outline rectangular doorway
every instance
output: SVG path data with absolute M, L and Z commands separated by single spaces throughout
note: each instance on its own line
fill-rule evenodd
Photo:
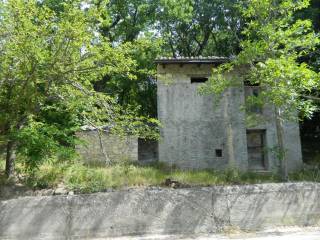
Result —
M 267 170 L 266 160 L 265 147 L 265 130 L 247 130 L 247 143 L 248 159 L 249 169 L 252 170 Z

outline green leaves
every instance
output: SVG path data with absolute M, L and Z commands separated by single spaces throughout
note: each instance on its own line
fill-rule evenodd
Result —
M 127 127 L 132 123 L 132 119 L 141 124 L 135 130 L 136 136 L 152 128 L 146 129 L 143 124 L 148 123 L 148 119 L 138 119 L 136 111 L 127 111 L 123 109 L 110 97 L 94 91 L 92 83 L 104 76 L 116 74 L 132 77 L 131 69 L 135 67 L 135 61 L 128 57 L 129 48 L 125 46 L 115 47 L 99 32 L 97 21 L 101 13 L 98 5 L 89 4 L 83 7 L 83 1 L 63 1 L 58 5 L 53 1 L 37 1 L 11 0 L 0 2 L 1 15 L 0 26 L 0 133 L 6 141 L 14 141 L 18 143 L 18 152 L 27 158 L 25 163 L 32 169 L 41 161 L 53 155 L 58 154 L 74 147 L 76 139 L 74 134 L 80 126 L 86 124 L 99 126 L 104 125 L 112 126 L 115 134 L 122 134 Z
M 233 0 L 186 0 L 184 1 L 161 1 L 160 13 L 158 19 L 157 28 L 165 42 L 164 46 L 167 55 L 176 56 L 198 56 L 221 55 L 226 56 L 231 55 L 238 51 L 239 38 L 242 21 L 237 5 L 241 1 Z
M 26 167 L 28 171 L 32 171 L 46 158 L 51 156 L 56 153 L 60 151 L 62 152 L 64 148 L 68 148 L 66 143 L 68 139 L 73 140 L 72 137 L 68 136 L 61 131 L 56 125 L 43 123 L 44 122 L 37 122 L 32 119 L 29 119 L 28 126 L 24 127 L 20 131 L 16 133 L 15 139 L 19 142 L 18 151 L 21 154 L 26 157 L 24 162 Z M 59 141 L 64 141 L 66 146 L 61 146 Z
M 279 58 L 275 59 L 268 58 L 264 63 L 258 64 L 256 68 L 251 71 L 251 79 L 261 79 L 261 85 L 264 89 L 265 95 L 265 101 L 280 107 L 288 114 L 298 111 L 310 114 L 310 100 L 302 96 L 312 94 L 312 90 L 319 86 L 320 80 L 320 76 L 309 68 L 307 64 L 302 63 L 302 64 L 297 63 L 295 57 L 280 56 Z M 305 106 L 308 110 L 304 110 Z
M 125 75 L 118 73 L 108 75 L 101 81 L 96 83 L 96 90 L 103 91 L 115 97 L 120 104 L 125 107 L 135 106 L 140 115 L 156 117 L 156 92 L 155 69 L 154 60 L 161 50 L 161 42 L 155 39 L 150 39 L 146 37 L 135 40 L 135 41 L 127 43 L 121 46 L 127 50 L 128 58 L 133 59 L 135 63 L 130 70 L 129 75 Z
M 296 116 L 297 110 L 304 115 L 310 116 L 316 108 L 311 101 L 318 98 L 311 96 L 315 90 L 319 90 L 320 74 L 312 70 L 309 65 L 300 60 L 314 50 L 319 43 L 319 36 L 314 33 L 310 20 L 295 20 L 293 17 L 294 12 L 308 6 L 309 1 L 304 0 L 298 1 L 279 1 L 267 0 L 263 1 L 253 0 L 249 0 L 244 2 L 242 10 L 243 16 L 248 18 L 247 25 L 243 32 L 245 39 L 241 43 L 242 51 L 231 63 L 234 69 L 240 69 L 244 67 L 248 67 L 244 74 L 244 78 L 252 84 L 259 84 L 263 92 L 255 100 L 251 99 L 251 104 L 262 102 L 273 105 L 282 109 L 284 116 L 291 117 Z M 232 68 L 228 67 L 222 66 L 215 70 L 209 87 L 210 91 L 219 94 L 229 86 L 242 85 L 242 78 L 238 78 L 238 82 L 225 76 L 230 73 Z

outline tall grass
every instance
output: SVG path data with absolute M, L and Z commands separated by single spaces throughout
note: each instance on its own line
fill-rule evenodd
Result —
M 190 171 L 175 169 L 171 169 L 162 164 L 157 164 L 146 166 L 141 166 L 133 164 L 117 164 L 109 167 L 95 166 L 87 166 L 78 162 L 67 164 L 47 162 L 31 175 L 26 178 L 26 183 L 30 186 L 37 188 L 53 188 L 62 183 L 69 189 L 85 193 L 92 192 L 102 191 L 106 189 L 112 188 L 158 186 L 163 186 L 166 179 L 171 179 L 177 181 L 183 186 L 206 186 L 217 185 L 238 184 L 268 182 L 280 181 L 276 176 L 271 174 L 263 175 L 252 173 L 241 173 L 232 169 L 224 171 L 204 170 L 194 170 Z
M 155 164 L 147 166 L 140 166 L 136 164 L 123 163 L 106 167 L 100 166 L 88 166 L 76 161 L 72 162 L 62 162 L 51 160 L 41 165 L 40 167 L 31 173 L 26 174 L 22 181 L 27 185 L 34 188 L 56 188 L 60 183 L 70 190 L 85 193 L 102 191 L 112 188 L 158 186 L 163 186 L 167 178 L 177 181 L 182 186 L 206 186 L 219 185 L 242 184 L 248 184 L 272 182 L 280 182 L 280 178 L 275 174 L 242 173 L 234 169 L 229 169 L 224 171 L 206 170 L 194 170 L 190 171 L 171 168 L 163 164 Z M 295 181 L 316 181 L 320 182 L 320 170 L 304 170 L 290 175 L 290 180 Z M 17 164 L 17 172 L 24 173 L 23 165 Z M 5 179 L 2 172 L 0 170 L 0 185 L 4 183 Z M 0 161 L 0 168 L 4 169 L 4 164 Z
M 305 181 L 320 182 L 320 170 L 319 166 L 318 166 L 311 169 L 304 169 L 295 173 L 290 174 L 290 180 L 295 181 Z

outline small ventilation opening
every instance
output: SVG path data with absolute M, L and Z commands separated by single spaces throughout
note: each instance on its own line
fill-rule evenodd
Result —
M 222 157 L 222 149 L 216 149 L 215 151 L 216 157 Z
M 256 86 L 254 87 L 260 86 L 260 83 L 258 82 L 251 82 L 247 80 L 244 81 L 244 86 Z
M 207 77 L 206 77 L 191 77 L 191 83 L 203 83 L 209 80 L 208 79 Z

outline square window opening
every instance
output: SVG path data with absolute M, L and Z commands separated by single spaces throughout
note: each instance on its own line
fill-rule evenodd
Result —
M 222 149 L 216 149 L 215 151 L 216 157 L 222 157 Z

